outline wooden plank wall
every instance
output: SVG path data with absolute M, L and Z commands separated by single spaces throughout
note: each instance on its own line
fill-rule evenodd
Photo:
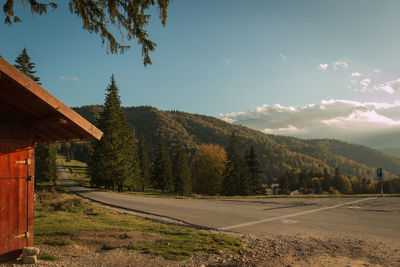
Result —
M 34 168 L 34 158 L 33 142 L 32 138 L 26 138 L 30 133 L 19 125 L 3 127 L 5 126 L 0 122 L 0 262 L 6 260 L 18 257 L 23 247 L 29 246 L 33 246 L 33 206 L 34 182 L 27 179 L 28 176 L 33 176 Z M 30 164 L 19 163 L 26 160 L 28 157 L 30 160 Z M 25 232 L 29 232 L 29 237 L 25 236 Z

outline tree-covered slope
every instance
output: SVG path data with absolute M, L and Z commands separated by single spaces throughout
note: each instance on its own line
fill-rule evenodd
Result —
M 141 107 L 126 107 L 125 110 L 128 122 L 133 126 L 137 135 L 144 134 L 149 148 L 153 148 L 158 143 L 160 134 L 164 136 L 170 146 L 174 146 L 179 140 L 183 143 L 191 158 L 198 145 L 206 143 L 218 144 L 224 147 L 228 144 L 229 136 L 232 131 L 236 133 L 242 153 L 252 145 L 255 147 L 265 179 L 280 176 L 285 170 L 295 168 L 312 169 L 322 172 L 326 167 L 331 173 L 337 165 L 343 174 L 369 178 L 374 178 L 376 167 L 381 167 L 387 170 L 387 176 L 400 175 L 400 160 L 372 149 L 335 140 L 306 140 L 290 137 L 268 135 L 243 126 L 231 124 L 219 119 L 208 116 L 175 111 L 163 111 L 147 106 Z M 90 121 L 95 123 L 95 119 L 102 106 L 85 106 L 74 109 Z M 373 158 L 368 158 L 368 153 Z M 386 165 L 378 165 L 383 162 Z M 149 151 L 151 156 L 153 151 Z
M 400 148 L 389 148 L 385 149 L 381 149 L 379 150 L 386 154 L 389 154 L 399 159 L 400 159 Z

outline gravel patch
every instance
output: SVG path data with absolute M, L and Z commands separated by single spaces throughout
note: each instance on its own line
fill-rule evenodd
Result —
M 276 236 L 255 235 L 227 233 L 244 241 L 245 251 L 240 254 L 235 254 L 225 251 L 221 251 L 217 254 L 198 253 L 186 260 L 182 261 L 167 260 L 158 256 L 146 254 L 139 251 L 134 251 L 117 248 L 100 253 L 96 252 L 96 247 L 78 244 L 65 246 L 57 246 L 39 245 L 40 251 L 55 256 L 59 259 L 53 262 L 40 260 L 38 266 L 186 266 L 190 267 L 207 266 L 400 266 L 400 249 L 391 247 L 386 244 L 373 244 L 360 240 L 325 238 L 311 238 L 276 235 Z M 21 265 L 17 260 L 1 266 Z

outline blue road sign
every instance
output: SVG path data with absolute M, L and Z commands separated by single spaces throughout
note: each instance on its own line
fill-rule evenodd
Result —
M 381 180 L 383 176 L 383 172 L 382 168 L 378 168 L 377 170 L 377 174 L 378 180 Z

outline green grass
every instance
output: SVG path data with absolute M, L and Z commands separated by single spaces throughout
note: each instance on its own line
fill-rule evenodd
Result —
M 163 256 L 168 259 L 175 260 L 181 260 L 192 255 L 193 252 L 203 251 L 209 253 L 217 253 L 223 248 L 229 247 L 233 251 L 238 253 L 243 249 L 240 242 L 227 236 L 214 234 L 207 234 L 199 232 L 188 232 L 186 233 L 172 234 L 166 238 L 152 242 L 148 242 L 143 244 L 130 244 L 124 247 L 128 249 L 140 250 L 146 253 Z M 192 241 L 196 239 L 196 243 Z
M 194 252 L 203 251 L 209 253 L 216 253 L 220 250 L 228 250 L 234 252 L 240 252 L 243 248 L 239 240 L 226 235 L 209 233 L 209 232 L 178 226 L 166 225 L 147 221 L 125 214 L 119 214 L 98 206 L 81 200 L 71 195 L 55 190 L 45 190 L 37 192 L 37 201 L 35 201 L 35 239 L 38 244 L 58 245 L 68 245 L 73 243 L 73 235 L 79 233 L 86 231 L 98 231 L 98 232 L 110 230 L 121 231 L 133 231 L 153 233 L 157 234 L 161 237 L 154 241 L 143 243 L 132 243 L 124 247 L 127 249 L 133 249 L 175 260 L 181 260 L 193 255 Z
M 38 255 L 37 259 L 38 257 L 38 260 L 51 261 L 57 261 L 58 259 L 58 258 L 50 254 L 43 252 L 42 252 Z

